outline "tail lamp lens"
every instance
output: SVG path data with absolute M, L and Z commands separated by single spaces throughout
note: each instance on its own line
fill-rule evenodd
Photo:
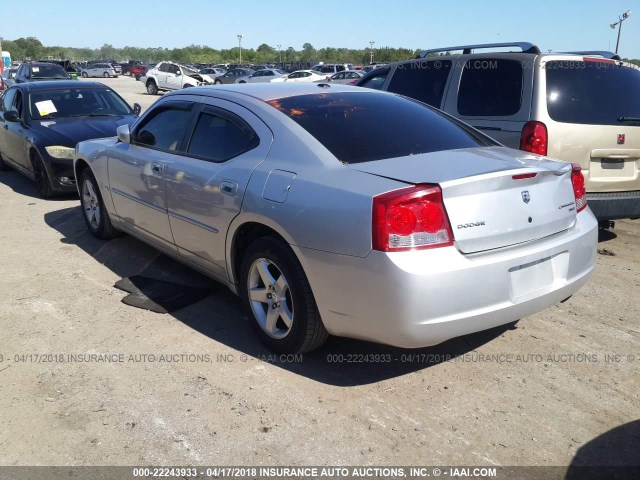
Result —
M 443 202 L 440 186 L 426 185 L 419 185 L 414 187 L 405 188 L 374 197 L 373 202 L 372 237 L 373 249 L 386 252 L 412 250 L 448 246 L 453 245 L 453 235 Z

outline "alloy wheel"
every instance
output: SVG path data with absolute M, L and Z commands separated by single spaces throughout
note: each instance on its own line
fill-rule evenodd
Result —
M 293 300 L 288 282 L 281 270 L 274 262 L 266 258 L 258 258 L 252 263 L 247 280 L 247 290 L 252 311 L 257 322 L 264 332 L 271 337 L 277 339 L 284 339 L 289 333 L 293 325 L 294 317 Z

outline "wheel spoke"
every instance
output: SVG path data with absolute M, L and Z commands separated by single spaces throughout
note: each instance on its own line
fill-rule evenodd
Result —
M 282 297 L 284 297 L 286 292 L 288 289 L 288 284 L 284 275 L 281 273 L 279 278 L 278 279 L 275 283 L 275 290 L 278 295 Z
M 279 318 L 279 314 L 277 310 L 273 308 L 269 308 L 266 319 L 265 329 L 268 333 L 273 334 L 275 333 L 277 326 L 276 328 L 277 319 Z
M 265 260 L 261 260 L 256 266 L 257 270 L 266 288 L 267 286 L 275 284 L 275 280 L 271 274 L 268 269 L 268 264 Z
M 252 301 L 256 301 L 262 303 L 267 303 L 267 299 L 266 295 L 267 293 L 267 289 L 263 288 L 254 288 L 250 290 L 250 297 Z
M 279 310 L 280 310 L 280 316 L 287 327 L 287 328 L 291 328 L 293 323 L 293 316 L 285 302 L 281 302 Z

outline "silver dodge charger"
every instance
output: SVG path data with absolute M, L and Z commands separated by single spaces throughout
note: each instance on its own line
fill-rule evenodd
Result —
M 81 142 L 76 147 L 75 170 L 86 226 L 95 237 L 106 239 L 124 231 L 223 283 L 242 298 L 254 328 L 266 345 L 278 352 L 307 352 L 321 345 L 330 333 L 408 348 L 430 346 L 451 338 L 512 322 L 569 298 L 585 283 L 595 266 L 598 224 L 586 203 L 584 180 L 580 167 L 504 147 L 460 121 L 419 102 L 393 94 L 347 86 L 289 83 L 198 87 L 166 94 L 131 126 L 120 126 L 117 137 Z

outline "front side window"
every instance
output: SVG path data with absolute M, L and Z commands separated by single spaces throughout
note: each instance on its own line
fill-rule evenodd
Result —
M 146 117 L 141 125 L 137 128 L 133 138 L 135 144 L 147 147 L 173 152 L 178 150 L 188 127 L 191 116 L 192 103 L 182 103 L 181 104 L 161 106 L 155 109 Z
M 2 98 L 2 111 L 5 112 L 12 110 L 13 101 L 15 97 L 17 90 L 16 88 L 12 89 L 7 90 Z
M 364 91 L 348 93 L 331 93 L 303 95 L 271 100 L 266 102 L 285 114 L 306 130 L 339 160 L 344 163 L 356 163 L 407 156 L 438 151 L 495 145 L 491 140 L 445 116 L 436 110 L 415 101 L 395 95 L 386 95 Z
M 260 143 L 257 135 L 246 122 L 235 115 L 212 108 L 200 114 L 198 121 L 187 147 L 187 153 L 196 157 L 216 162 L 226 161 L 256 147 Z
M 463 69 L 459 87 L 457 107 L 458 113 L 463 116 L 491 117 L 496 116 L 511 116 L 519 112 L 522 102 L 523 70 L 522 63 L 516 60 L 487 58 L 469 59 Z

